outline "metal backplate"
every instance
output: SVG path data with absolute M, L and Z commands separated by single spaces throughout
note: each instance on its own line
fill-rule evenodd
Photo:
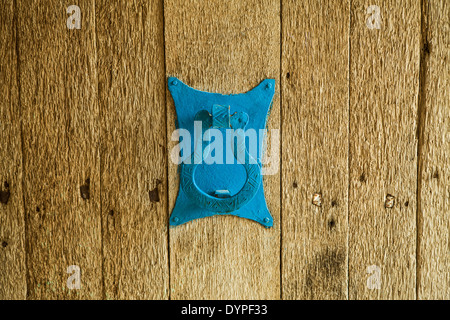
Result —
M 261 82 L 258 86 L 246 93 L 227 95 L 199 91 L 188 86 L 178 79 L 171 76 L 168 80 L 168 86 L 174 101 L 177 115 L 177 128 L 187 130 L 192 138 L 191 147 L 192 153 L 180 155 L 183 161 L 179 166 L 180 186 L 175 206 L 170 217 L 170 225 L 174 226 L 186 223 L 192 220 L 217 215 L 229 214 L 256 221 L 268 228 L 273 226 L 273 219 L 268 210 L 264 196 L 261 169 L 261 157 L 266 121 L 275 91 L 275 80 L 267 79 Z M 222 134 L 222 141 L 214 139 L 215 145 L 222 145 L 223 159 L 219 163 L 207 164 L 203 161 L 200 163 L 195 160 L 195 156 L 201 156 L 210 145 L 210 141 L 203 141 L 208 129 L 219 130 Z M 249 138 L 240 144 L 234 139 L 227 139 L 227 134 L 240 128 L 244 132 L 256 139 L 250 140 L 258 144 L 252 146 Z M 246 161 L 238 161 L 238 150 L 244 151 Z M 230 163 L 230 153 L 234 159 L 234 163 Z M 251 150 L 257 149 L 257 153 L 248 151 L 249 146 Z M 199 131 L 198 121 L 203 121 Z M 194 139 L 201 134 L 200 139 Z

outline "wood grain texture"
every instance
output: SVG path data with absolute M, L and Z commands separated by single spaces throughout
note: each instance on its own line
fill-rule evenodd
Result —
M 374 3 L 364 0 L 352 0 L 351 4 L 350 97 L 350 165 L 349 224 L 349 299 L 414 299 L 416 292 L 416 225 L 417 127 L 420 47 L 420 8 L 419 1 L 378 1 L 381 15 L 381 29 L 369 29 L 365 22 L 371 15 L 366 13 L 366 8 Z M 380 289 L 368 285 L 369 277 L 377 275 L 368 273 L 369 265 L 380 270 Z M 385 200 L 391 196 L 395 197 L 393 208 L 386 208 Z
M 168 75 L 177 77 L 190 86 L 200 90 L 227 94 L 246 92 L 266 78 L 273 78 L 277 80 L 275 96 L 267 127 L 279 129 L 280 115 L 279 83 L 280 65 L 280 2 L 275 0 L 251 1 L 165 1 L 165 21 L 166 65 Z M 264 177 L 264 187 L 268 207 L 274 219 L 274 228 L 266 229 L 254 222 L 233 216 L 218 216 L 196 220 L 170 230 L 170 251 L 171 299 L 280 299 L 280 170 L 276 174 Z M 169 213 L 173 208 L 178 190 L 177 166 L 169 162 Z M 168 138 L 175 128 L 175 111 L 172 98 L 167 90 L 167 108 Z M 174 142 L 169 145 L 169 149 L 175 146 Z
M 22 186 L 22 156 L 21 129 L 18 78 L 17 56 L 16 47 L 17 43 L 15 5 L 14 1 L 2 1 L 0 13 L 0 135 L 0 300 L 9 299 L 26 299 L 25 233 L 24 212 Z
M 124 1 L 115 2 L 103 1 L 96 1 L 99 74 L 99 95 L 101 110 L 102 132 L 102 162 L 101 166 L 103 251 L 105 299 L 168 299 L 168 253 L 167 246 L 168 228 L 166 183 L 165 124 L 165 87 L 164 64 L 163 13 L 162 1 Z
M 282 24 L 283 35 L 282 88 L 282 169 L 282 221 L 282 269 L 283 299 L 347 299 L 347 238 L 348 180 L 348 77 L 349 3 L 345 1 L 338 3 L 331 1 L 311 1 L 300 3 L 290 0 L 283 1 Z M 313 204 L 313 194 L 321 194 L 321 204 Z
M 97 100 L 97 86 L 94 11 L 93 1 L 78 1 L 82 14 L 82 30 L 69 30 L 66 25 L 67 16 L 65 5 L 58 1 L 36 1 L 31 9 L 29 1 L 18 1 L 18 5 L 21 105 L 23 112 L 24 167 L 24 190 L 27 237 L 26 246 L 28 274 L 28 299 L 96 299 L 102 297 L 101 268 L 100 192 L 99 147 L 99 112 Z M 81 270 L 81 290 L 69 290 L 67 286 L 67 268 L 71 265 L 78 265 Z
M 245 0 L 135 0 L 131 1 L 79 0 L 75 2 L 6 0 L 0 2 L 0 299 L 437 299 L 450 299 L 450 185 L 449 24 L 450 3 L 446 0 L 349 0 L 345 1 Z M 168 142 L 175 127 L 175 109 L 167 85 L 167 76 L 175 76 L 196 89 L 224 93 L 247 92 L 265 78 L 276 78 L 276 92 L 267 127 L 282 130 L 278 173 L 263 177 L 268 207 L 274 218 L 274 228 L 266 229 L 257 223 L 232 216 L 209 217 L 168 230 L 168 220 L 178 192 L 177 166 L 170 161 L 170 151 L 178 142 Z M 67 29 L 67 6 L 74 4 L 81 8 L 81 30 Z M 74 264 L 81 268 L 81 290 L 69 290 L 67 267 Z M 369 29 L 367 7 L 374 4 L 381 8 L 381 29 Z M 369 266 L 380 267 L 380 289 L 370 289 L 368 283 L 377 276 Z M 386 207 L 386 198 L 392 197 L 392 208 Z M 320 194 L 320 206 L 313 197 Z
M 450 131 L 449 75 L 450 45 L 449 29 L 450 5 L 448 1 L 422 1 L 422 33 L 421 88 L 419 103 L 419 139 L 418 204 L 418 238 L 417 295 L 418 299 L 450 299 L 450 241 L 449 237 L 450 225 Z

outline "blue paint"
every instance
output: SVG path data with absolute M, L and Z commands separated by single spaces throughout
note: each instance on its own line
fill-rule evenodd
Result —
M 199 165 L 197 161 L 201 155 L 209 146 L 209 142 L 195 141 L 191 141 L 191 148 L 194 152 L 190 155 L 183 155 L 184 159 L 191 157 L 189 163 L 181 163 L 179 167 L 180 181 L 180 187 L 175 206 L 170 217 L 170 226 L 176 226 L 200 218 L 216 215 L 228 214 L 253 220 L 267 227 L 273 227 L 273 219 L 268 210 L 264 196 L 261 168 L 262 141 L 259 130 L 265 128 L 268 111 L 271 106 L 275 87 L 275 80 L 267 79 L 261 82 L 258 86 L 246 93 L 227 95 L 199 91 L 188 86 L 178 79 L 171 76 L 168 80 L 168 86 L 174 101 L 177 115 L 177 127 L 188 130 L 194 138 L 194 121 L 202 121 L 201 134 L 211 128 L 219 130 L 223 133 L 223 143 L 224 153 L 223 164 L 202 165 L 201 174 L 195 174 Z M 258 137 L 258 145 L 257 160 L 247 150 L 246 144 L 235 141 L 233 145 L 226 143 L 226 129 L 255 129 Z M 234 155 L 235 164 L 227 164 L 226 154 Z M 245 162 L 238 158 L 238 152 L 245 155 Z
M 215 128 L 229 128 L 230 126 L 230 107 L 228 106 L 223 106 L 214 104 L 212 110 L 212 127 Z

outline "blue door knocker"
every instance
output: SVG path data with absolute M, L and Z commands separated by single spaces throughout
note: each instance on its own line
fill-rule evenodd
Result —
M 180 138 L 179 168 L 180 186 L 175 206 L 170 218 L 170 225 L 175 226 L 200 218 L 216 215 L 228 214 L 253 220 L 267 227 L 273 227 L 273 219 L 268 210 L 264 196 L 261 160 L 266 121 L 275 91 L 275 79 L 265 79 L 258 86 L 246 93 L 227 95 L 199 91 L 188 86 L 176 78 L 170 77 L 167 82 L 174 101 L 177 115 L 177 126 Z

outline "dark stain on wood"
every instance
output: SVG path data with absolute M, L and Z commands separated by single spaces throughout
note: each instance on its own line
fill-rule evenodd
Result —
M 159 189 L 157 185 L 154 189 L 150 190 L 149 191 L 149 196 L 150 200 L 152 203 L 156 203 L 160 201 L 159 194 Z
M 366 182 L 366 178 L 365 173 L 362 173 L 359 178 L 359 181 L 363 183 L 364 182 Z
M 431 43 L 427 40 L 429 39 L 425 39 L 422 50 L 423 50 L 423 52 L 427 55 L 429 55 L 431 52 Z
M 5 205 L 8 203 L 10 196 L 10 192 L 9 190 L 3 191 L 4 190 L 0 191 L 0 202 Z
M 0 190 L 0 202 L 5 205 L 8 203 L 10 196 L 9 184 L 6 180 L 4 183 L 4 186 L 5 190 Z
M 343 285 L 342 279 L 345 278 L 345 266 L 346 256 L 343 249 L 334 249 L 326 248 L 315 255 L 312 261 L 307 266 L 306 275 L 304 285 L 304 296 L 308 299 L 314 299 L 316 293 L 327 291 L 333 294 L 336 299 L 344 298 L 345 291 Z
M 90 199 L 90 181 L 89 177 L 81 187 L 80 185 L 80 194 L 83 199 L 86 200 Z
M 160 201 L 159 192 L 159 186 L 162 182 L 161 180 L 157 179 L 156 182 L 156 187 L 151 190 L 149 190 L 149 197 L 151 202 L 153 203 L 157 203 Z
M 435 179 L 439 179 L 439 172 L 436 170 L 433 175 L 434 180 Z
M 331 218 L 328 222 L 328 227 L 330 231 L 334 229 L 336 225 L 336 222 L 334 218 Z

